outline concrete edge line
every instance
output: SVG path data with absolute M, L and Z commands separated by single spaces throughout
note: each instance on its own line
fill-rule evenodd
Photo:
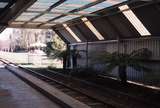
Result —
M 7 69 L 11 71 L 19 77 L 21 77 L 21 78 L 29 83 L 35 87 L 33 88 L 36 88 L 40 89 L 40 93 L 41 91 L 44 95 L 48 95 L 47 97 L 49 96 L 50 99 L 53 97 L 54 99 L 52 100 L 55 101 L 59 101 L 56 103 L 63 104 L 61 105 L 67 108 L 91 108 L 91 107 L 77 100 L 76 100 L 70 96 L 69 96 L 64 93 L 60 91 L 56 88 L 41 80 L 33 76 L 28 74 L 28 73 L 23 72 L 16 67 L 14 67 L 7 65 L 9 66 L 6 66 Z M 51 95 L 52 97 L 51 97 L 50 97 Z

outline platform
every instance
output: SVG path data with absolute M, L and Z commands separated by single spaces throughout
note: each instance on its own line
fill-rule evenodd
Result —
M 57 104 L 51 101 L 47 98 L 35 90 L 18 78 L 10 72 L 1 66 L 0 69 L 0 108 L 61 108 Z
M 48 96 L 54 101 L 55 101 L 61 105 L 61 106 L 69 108 L 90 108 L 89 106 L 81 102 L 66 94 L 59 90 L 55 87 L 35 77 L 21 70 L 21 69 L 14 65 L 7 65 L 6 68 L 11 71 L 16 75 L 22 79 L 26 81 L 27 79 L 27 82 L 40 90 L 44 94 Z

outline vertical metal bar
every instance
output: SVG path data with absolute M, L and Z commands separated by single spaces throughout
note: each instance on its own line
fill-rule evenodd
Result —
M 88 69 L 88 40 L 87 38 L 86 47 L 86 69 Z

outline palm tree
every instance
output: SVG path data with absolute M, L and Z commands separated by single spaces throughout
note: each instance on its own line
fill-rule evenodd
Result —
M 53 42 L 52 44 L 52 42 L 48 42 L 47 44 L 46 51 L 47 56 L 52 56 L 54 51 L 56 50 L 52 47 Z
M 59 50 L 53 47 L 53 42 L 49 42 L 47 43 L 46 52 L 47 56 L 51 57 L 55 59 L 57 58 L 63 61 L 63 69 L 65 69 L 66 68 L 67 60 L 68 53 L 67 50 L 60 50 L 62 49 Z M 54 43 L 54 45 L 55 45 L 55 44 Z
M 126 70 L 128 66 L 133 68 L 138 71 L 144 70 L 146 71 L 150 71 L 150 69 L 144 66 L 144 60 L 145 60 L 149 59 L 152 55 L 152 52 L 146 48 L 142 48 L 142 49 L 132 51 L 132 52 L 128 54 L 115 52 L 111 53 L 109 53 L 107 52 L 98 57 L 98 59 L 104 62 L 107 66 L 107 71 L 111 72 L 114 68 L 118 67 L 118 74 L 120 79 L 122 83 L 126 83 L 127 81 L 127 77 Z

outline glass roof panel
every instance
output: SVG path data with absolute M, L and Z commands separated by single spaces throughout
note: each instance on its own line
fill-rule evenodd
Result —
M 74 9 L 76 9 L 88 4 L 93 2 L 98 0 L 69 0 L 65 2 L 52 10 L 52 12 L 59 12 L 66 13 Z M 94 6 L 92 6 L 88 8 L 78 12 L 78 13 L 87 14 L 103 9 L 108 7 L 111 6 L 121 3 L 127 0 L 107 0 Z M 75 18 L 80 17 L 80 15 L 69 15 L 64 17 L 63 17 L 56 20 L 53 22 L 58 22 L 62 23 L 66 21 L 71 20 Z
M 69 14 L 67 15 L 67 13 L 75 9 L 77 9 L 94 2 L 99 1 L 97 0 L 66 0 L 59 5 L 52 9 L 50 13 L 46 11 L 48 9 L 53 5 L 59 1 L 61 0 L 37 0 L 37 1 L 21 14 L 16 20 L 17 21 L 28 21 L 40 14 L 42 13 L 44 15 L 42 15 L 32 21 L 35 22 L 45 22 L 55 18 L 61 15 L 66 15 L 66 16 L 60 18 L 53 21 L 51 22 L 59 23 L 63 23 L 69 20 L 79 17 L 83 15 L 78 15 L 74 13 L 73 14 Z M 86 9 L 82 10 L 76 13 L 88 14 L 102 9 L 103 9 L 107 7 L 112 6 L 116 4 L 123 2 L 128 0 L 105 0 L 105 1 L 98 4 L 90 7 Z M 1 7 L 1 3 L 0 5 Z
M 81 11 L 78 12 L 81 13 L 90 13 L 95 12 L 102 9 L 115 5 L 121 3 L 125 1 L 128 1 L 126 0 L 107 0 L 103 2 L 96 5 L 90 7 Z
M 60 0 L 37 0 L 32 6 L 27 9 L 29 11 L 44 11 L 48 9 L 48 8 Z
M 69 16 L 62 17 L 53 21 L 53 22 L 62 23 L 66 21 L 71 20 L 75 18 L 80 17 L 80 15 L 67 15 Z
M 98 33 L 98 31 L 89 20 L 85 17 L 81 18 L 81 19 L 85 24 L 95 35 L 99 40 L 104 40 L 104 38 L 100 33 L 99 31 Z
M 33 13 L 27 12 L 23 12 L 17 19 L 16 17 L 16 21 L 28 21 L 36 16 L 40 14 L 41 13 Z
M 122 5 L 124 6 L 120 6 L 119 8 L 125 16 L 131 23 L 135 28 L 141 35 L 142 36 L 147 36 L 151 35 L 151 34 L 143 24 L 134 13 L 130 8 L 128 5 Z M 127 9 L 130 9 L 126 11 L 123 11 Z
M 66 0 L 65 2 L 51 10 L 53 12 L 68 12 L 75 9 L 82 7 L 85 5 L 86 5 L 95 1 L 98 1 L 96 0 Z
M 45 14 L 41 16 L 34 20 L 34 21 L 45 22 L 56 17 L 60 16 L 60 14 Z
M 63 24 L 64 28 L 72 35 L 70 36 L 74 36 L 73 37 L 77 42 L 81 42 L 80 38 L 75 34 L 67 24 Z
M 0 8 L 5 8 L 8 4 L 8 2 L 0 2 Z

